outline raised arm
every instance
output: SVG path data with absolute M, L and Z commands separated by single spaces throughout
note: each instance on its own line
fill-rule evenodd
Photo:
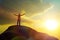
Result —
M 19 15 L 21 16 L 26 15 L 24 14 L 26 13 Z
M 21 16 L 25 15 L 25 13 L 23 14 L 13 14 L 16 16 L 20 15 Z
M 18 14 L 13 14 L 16 16 L 18 16 Z

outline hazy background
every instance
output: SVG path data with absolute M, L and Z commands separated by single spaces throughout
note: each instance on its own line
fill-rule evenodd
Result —
M 8 26 L 16 24 L 16 21 L 17 17 L 13 14 L 17 14 L 21 11 L 19 10 L 24 10 L 25 11 L 25 15 L 21 17 L 21 21 L 22 19 L 21 24 L 24 25 L 28 26 L 40 32 L 42 32 L 46 33 L 50 35 L 52 35 L 56 37 L 60 38 L 60 34 L 59 29 L 60 31 L 60 25 L 59 25 L 56 30 L 51 30 L 53 31 L 49 30 L 47 32 L 47 28 L 46 30 L 45 28 L 42 24 L 45 20 L 50 19 L 54 19 L 58 20 L 59 24 L 60 24 L 60 7 L 59 3 L 60 5 L 60 0 L 0 0 L 0 28 L 1 30 L 0 31 L 1 33 L 8 28 Z M 40 22 L 40 23 L 39 24 L 39 22 Z M 32 25 L 29 25 L 30 24 Z M 43 31 L 43 29 L 44 29 L 44 30 Z

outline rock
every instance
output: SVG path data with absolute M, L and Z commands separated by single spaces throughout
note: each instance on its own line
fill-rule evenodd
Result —
M 0 40 L 58 40 L 58 39 L 49 35 L 44 33 L 38 32 L 35 30 L 31 28 L 25 26 L 21 26 L 13 25 L 14 26 L 10 26 L 5 32 L 0 35 Z

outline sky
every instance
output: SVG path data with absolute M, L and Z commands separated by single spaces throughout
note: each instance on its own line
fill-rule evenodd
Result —
M 45 3 L 41 0 L 0 0 L 1 2 L 0 3 L 2 8 L 0 9 L 2 9 L 0 15 L 1 19 L 0 17 L 0 20 L 1 21 L 0 24 L 3 24 L 10 23 L 6 21 L 9 20 L 10 22 L 14 19 L 9 16 L 13 16 L 14 13 L 19 13 L 21 9 L 25 11 L 26 13 L 25 14 L 26 16 L 30 16 L 36 13 L 36 14 L 41 12 L 50 7 L 52 5 L 46 2 Z M 4 14 L 5 14 L 5 15 L 4 16 Z M 7 18 L 8 17 L 10 18 Z M 3 22 L 2 23 L 2 21 L 3 21 Z
M 47 19 L 55 19 L 58 20 L 59 23 L 60 24 L 60 19 L 59 19 L 60 18 L 60 5 L 59 5 L 60 4 L 60 0 L 0 0 L 0 24 L 1 26 L 0 29 L 1 29 L 0 32 L 1 32 L 1 30 L 5 29 L 6 30 L 7 27 L 6 26 L 8 26 L 8 23 L 10 26 L 11 24 L 16 24 L 16 19 L 18 18 L 14 14 L 17 14 L 20 13 L 21 10 L 24 10 L 25 11 L 25 15 L 24 16 L 22 16 L 22 21 L 21 21 L 23 25 L 27 25 L 28 24 L 28 26 L 31 26 L 33 29 L 40 30 L 41 32 L 45 32 L 49 34 L 56 36 L 56 37 L 58 37 L 59 39 L 60 35 L 59 34 L 60 32 L 59 32 L 59 29 L 60 27 L 58 27 L 58 30 L 55 30 L 54 32 L 53 31 L 50 31 L 50 32 L 49 31 L 47 32 L 47 30 L 42 27 L 40 27 L 40 29 L 39 29 L 39 27 L 38 28 L 37 27 L 32 27 L 32 26 L 38 26 L 38 25 L 35 24 L 38 24 L 38 22 L 41 22 L 39 23 L 39 26 L 42 26 L 42 22 L 44 22 L 45 20 L 47 20 Z M 28 24 L 29 22 L 31 25 Z M 4 26 L 3 28 L 2 26 Z M 5 26 L 4 25 L 5 25 Z M 59 25 L 60 26 L 60 25 Z M 2 29 L 1 28 L 2 28 Z M 43 29 L 44 29 L 44 30 Z M 46 31 L 45 30 L 46 30 Z M 55 34 L 54 34 L 55 33 Z

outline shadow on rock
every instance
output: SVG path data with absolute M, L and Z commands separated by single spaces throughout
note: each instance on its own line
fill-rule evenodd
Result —
M 0 40 L 58 40 L 58 39 L 49 35 L 44 33 L 38 32 L 35 30 L 31 28 L 25 26 L 21 26 L 13 25 L 14 26 L 10 26 L 5 32 L 0 35 Z

